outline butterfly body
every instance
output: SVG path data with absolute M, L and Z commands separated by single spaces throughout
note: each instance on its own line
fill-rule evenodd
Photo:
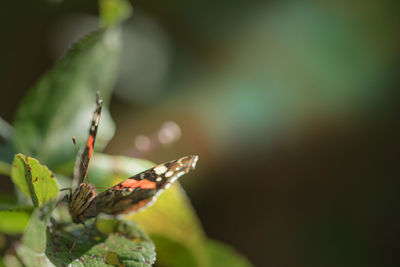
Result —
M 95 187 L 91 184 L 83 183 L 69 196 L 69 205 L 68 203 L 69 212 L 74 223 L 81 223 L 90 218 L 95 216 L 90 216 L 93 212 L 93 200 L 96 196 Z

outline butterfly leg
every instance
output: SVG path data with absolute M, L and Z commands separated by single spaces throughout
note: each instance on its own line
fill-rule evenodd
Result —
M 72 191 L 72 188 L 63 188 L 58 191 L 65 191 L 69 190 L 71 195 Z
M 71 253 L 77 243 L 83 236 L 86 232 L 87 230 L 87 226 L 84 222 L 80 223 L 84 226 L 84 228 L 82 232 L 74 242 L 71 247 L 69 251 Z

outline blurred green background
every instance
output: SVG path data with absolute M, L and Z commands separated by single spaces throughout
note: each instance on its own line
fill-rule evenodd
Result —
M 399 203 L 399 143 L 398 71 L 400 50 L 398 5 L 396 1 L 179 1 L 141 1 L 133 1 L 134 14 L 124 25 L 124 49 L 118 82 L 111 101 L 111 113 L 117 127 L 117 132 L 105 152 L 145 158 L 157 162 L 164 162 L 187 154 L 200 154 L 197 170 L 181 180 L 200 218 L 208 236 L 229 244 L 245 255 L 257 266 L 395 266 L 398 252 L 400 217 L 396 208 Z M 3 1 L 0 13 L 2 29 L 0 47 L 0 117 L 12 123 L 17 106 L 25 93 L 55 62 L 71 44 L 97 27 L 97 1 L 59 0 Z M 0 180 L 3 193 L 12 189 L 12 183 L 5 178 Z

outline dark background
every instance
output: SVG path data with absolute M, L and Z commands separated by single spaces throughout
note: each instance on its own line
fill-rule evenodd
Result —
M 400 20 L 396 1 L 251 1 L 146 1 L 133 2 L 134 16 L 125 23 L 125 43 L 120 75 L 111 103 L 111 112 L 117 126 L 116 136 L 106 149 L 107 153 L 136 155 L 157 162 L 163 162 L 188 154 L 200 154 L 197 171 L 181 180 L 209 236 L 228 243 L 245 255 L 257 266 L 397 266 L 399 242 L 399 149 L 399 32 Z M 97 1 L 34 1 L 4 1 L 0 10 L 1 37 L 0 46 L 0 117 L 11 123 L 17 107 L 26 92 L 54 63 L 72 43 L 97 26 Z M 165 121 L 175 121 L 181 132 L 180 139 L 168 145 L 160 145 L 150 151 L 140 150 L 139 135 L 154 136 Z M 5 177 L 2 181 L 2 190 L 12 189 Z

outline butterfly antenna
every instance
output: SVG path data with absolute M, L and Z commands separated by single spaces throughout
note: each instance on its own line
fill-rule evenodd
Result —
M 96 94 L 96 103 L 99 104 L 102 102 L 100 95 L 100 91 L 97 91 Z
M 85 174 L 87 171 L 87 167 L 83 161 L 82 157 L 77 144 L 76 141 L 75 137 L 73 136 L 72 135 L 72 140 L 75 148 L 77 152 L 77 154 L 79 158 L 81 163 L 85 170 Z

